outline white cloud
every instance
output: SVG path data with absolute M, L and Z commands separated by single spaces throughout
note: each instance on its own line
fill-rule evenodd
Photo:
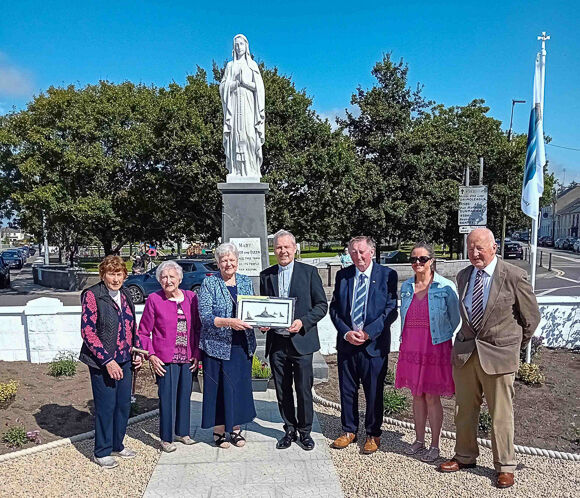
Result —
M 6 55 L 0 52 L 0 95 L 15 97 L 21 97 L 30 96 L 33 91 L 33 84 L 31 75 L 16 66 L 10 61 Z
M 333 130 L 337 129 L 338 127 L 336 120 L 337 117 L 342 118 L 346 118 L 346 110 L 347 110 L 356 117 L 360 112 L 358 106 L 354 106 L 350 105 L 347 109 L 343 108 L 336 108 L 324 111 L 317 112 L 322 120 L 328 119 L 330 123 Z

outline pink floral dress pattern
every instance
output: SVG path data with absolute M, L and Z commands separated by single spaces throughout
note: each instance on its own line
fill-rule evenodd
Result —
M 172 363 L 177 363 L 181 364 L 189 361 L 187 353 L 188 337 L 187 321 L 180 302 L 177 305 L 177 329 L 176 342 L 174 354 L 172 361 Z
M 118 313 L 119 319 L 118 331 L 115 351 L 107 351 L 97 333 L 97 305 L 94 293 L 88 290 L 83 297 L 82 305 L 81 328 L 81 333 L 83 340 L 99 364 L 103 366 L 113 360 L 119 363 L 123 363 L 131 359 L 131 349 L 133 337 L 132 329 L 134 320 L 133 314 L 125 296 L 121 292 L 121 309 L 114 303 Z M 139 348 L 139 339 L 137 335 L 135 345 Z

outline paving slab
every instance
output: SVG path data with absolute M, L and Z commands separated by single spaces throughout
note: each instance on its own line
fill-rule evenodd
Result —
M 326 497 L 343 497 L 338 477 L 330 456 L 328 447 L 315 413 L 312 434 L 317 446 L 311 451 L 306 451 L 296 444 L 285 450 L 278 450 L 274 447 L 278 439 L 283 436 L 282 420 L 280 416 L 274 390 L 269 390 L 263 393 L 254 393 L 257 418 L 244 426 L 244 435 L 248 443 L 242 448 L 232 446 L 226 450 L 213 446 L 212 429 L 200 429 L 202 394 L 192 393 L 191 435 L 197 443 L 187 446 L 177 443 L 177 450 L 172 453 L 163 453 L 160 458 L 147 487 L 144 496 L 148 498 L 153 497 L 191 496 L 202 497 L 292 497 L 297 496 Z

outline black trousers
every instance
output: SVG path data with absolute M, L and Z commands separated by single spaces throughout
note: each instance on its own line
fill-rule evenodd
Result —
M 274 340 L 269 353 L 270 363 L 274 380 L 280 413 L 284 421 L 284 428 L 286 432 L 298 431 L 307 434 L 311 432 L 313 420 L 313 400 L 312 396 L 313 376 L 312 353 L 304 355 L 299 354 L 294 347 L 290 339 L 277 335 Z M 296 391 L 297 407 L 294 406 L 293 383 Z

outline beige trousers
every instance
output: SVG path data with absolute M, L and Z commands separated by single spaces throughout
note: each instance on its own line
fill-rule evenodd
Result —
M 476 350 L 462 367 L 453 366 L 453 374 L 456 390 L 455 422 L 457 433 L 454 458 L 460 463 L 469 464 L 475 463 L 479 452 L 477 441 L 477 433 L 482 394 L 485 396 L 492 420 L 491 436 L 494 467 L 497 472 L 514 472 L 516 466 L 514 444 L 514 430 L 513 405 L 515 373 L 492 375 L 486 374 L 483 370 Z

